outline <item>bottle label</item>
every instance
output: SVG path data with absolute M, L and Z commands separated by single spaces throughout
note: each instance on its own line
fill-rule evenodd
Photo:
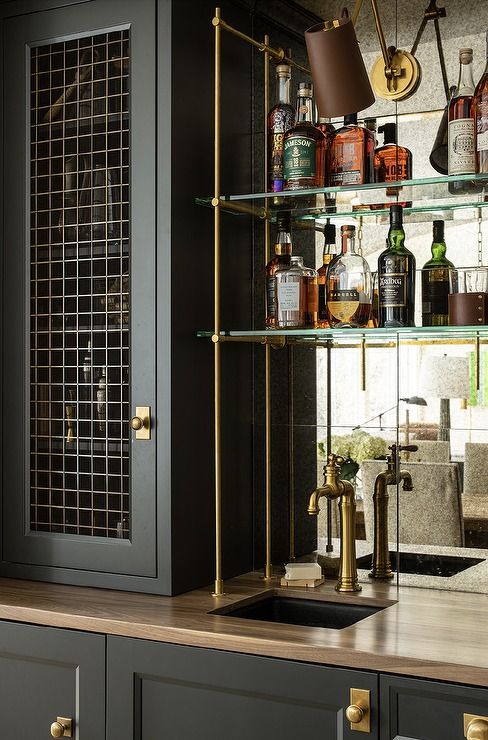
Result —
M 286 181 L 305 178 L 315 179 L 315 149 L 316 147 L 314 139 L 298 135 L 289 137 L 284 144 L 283 167 L 284 165 L 284 177 Z
M 473 174 L 476 170 L 476 164 L 474 142 L 474 120 L 471 118 L 450 121 L 448 125 L 448 171 L 450 175 L 455 174 Z
M 477 149 L 479 152 L 488 150 L 488 129 L 482 133 L 478 133 L 477 138 Z
M 325 284 L 318 284 L 318 316 L 319 320 L 323 321 L 327 321 L 326 298 Z
M 300 311 L 300 282 L 288 282 L 286 283 L 279 283 L 277 292 L 279 309 L 281 311 Z
M 268 319 L 274 319 L 276 316 L 276 276 L 270 276 L 267 278 L 266 289 L 266 315 Z
M 396 307 L 405 307 L 407 304 L 407 273 L 387 273 L 389 274 L 379 275 L 379 308 Z
M 449 288 L 448 271 L 441 268 L 441 270 L 432 270 L 433 273 L 444 273 L 438 277 L 441 279 L 432 279 L 427 282 L 424 287 L 424 292 L 422 304 L 422 310 L 423 314 L 448 315 L 448 300 Z M 433 274 L 432 278 L 436 276 Z
M 347 171 L 330 173 L 330 182 L 331 186 L 336 186 L 356 184 L 362 184 L 361 174 L 360 170 L 351 170 Z
M 328 310 L 330 314 L 341 322 L 348 322 L 354 315 L 359 307 L 359 294 L 357 290 L 352 289 L 346 290 L 337 289 L 329 291 L 329 295 L 327 303 Z

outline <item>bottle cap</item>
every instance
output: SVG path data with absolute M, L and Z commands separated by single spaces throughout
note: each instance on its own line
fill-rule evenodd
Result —
M 434 241 L 439 242 L 444 240 L 444 220 L 433 220 L 433 233 Z
M 355 232 L 356 227 L 353 225 L 346 224 L 341 226 L 341 234 L 350 233 L 354 234 Z
M 290 213 L 286 211 L 279 211 L 277 215 L 277 226 L 279 231 L 285 231 L 290 232 Z
M 396 204 L 390 206 L 390 222 L 392 226 L 402 226 L 403 222 L 403 209 L 401 205 Z
M 323 231 L 325 243 L 330 244 L 335 243 L 336 239 L 336 225 L 332 223 L 328 220 L 326 224 L 323 227 Z
M 364 119 L 364 126 L 369 130 L 376 132 L 377 128 L 377 119 L 373 117 L 369 117 Z
M 310 82 L 300 82 L 298 85 L 298 96 L 301 97 L 312 97 L 313 95 L 313 84 Z
M 392 143 L 396 145 L 396 138 L 397 140 L 396 131 L 397 127 L 395 122 L 389 122 L 391 123 L 386 123 L 379 127 L 378 132 L 384 134 L 384 145 Z
M 357 113 L 353 113 L 351 114 L 347 114 L 344 118 L 344 126 L 351 125 L 351 124 L 356 125 L 357 125 Z
M 461 64 L 468 64 L 472 62 L 473 60 L 473 49 L 471 48 L 461 48 L 459 51 L 459 59 Z
M 280 64 L 276 65 L 276 72 L 277 76 L 282 77 L 291 77 L 291 67 L 287 64 Z

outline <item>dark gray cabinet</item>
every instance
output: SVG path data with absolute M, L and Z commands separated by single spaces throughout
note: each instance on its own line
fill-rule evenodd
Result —
M 198 648 L 194 648 L 108 636 L 108 682 L 107 727 L 108 738 L 120 740 L 150 740 L 156 736 L 166 737 L 172 740 L 219 740 L 231 737 L 235 740 L 264 739 L 274 737 L 284 740 L 322 737 L 328 740 L 356 737 L 344 715 L 344 709 L 349 705 L 349 688 L 369 689 L 371 693 L 372 721 L 370 739 L 378 738 L 377 678 L 376 674 Z
M 21 738 L 25 740 L 38 740 L 51 737 L 50 726 L 58 717 L 73 719 L 72 737 L 78 740 L 105 740 L 105 636 L 74 631 L 2 622 L 0 626 L 0 700 L 1 736 L 5 738 Z
M 431 681 L 390 676 L 380 676 L 380 705 L 381 709 L 380 736 L 382 740 L 462 740 L 465 736 L 463 719 L 465 714 L 488 717 L 488 689 L 477 688 Z

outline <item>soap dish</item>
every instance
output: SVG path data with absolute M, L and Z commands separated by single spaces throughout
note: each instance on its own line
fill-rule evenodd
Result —
M 318 586 L 322 584 L 325 580 L 323 577 L 314 579 L 295 579 L 293 580 L 282 577 L 280 583 L 281 586 L 288 587 L 298 587 L 313 588 Z

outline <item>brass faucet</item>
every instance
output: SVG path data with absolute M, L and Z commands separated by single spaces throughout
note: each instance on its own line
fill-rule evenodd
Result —
M 387 457 L 387 470 L 378 474 L 375 480 L 373 497 L 374 511 L 374 542 L 372 562 L 372 569 L 368 576 L 372 578 L 386 580 L 394 576 L 391 566 L 389 554 L 388 521 L 388 505 L 389 497 L 387 489 L 388 485 L 398 485 L 403 480 L 403 490 L 408 491 L 413 490 L 411 475 L 408 471 L 400 470 L 400 454 L 401 450 L 415 452 L 419 448 L 415 445 L 393 445 L 388 448 L 392 452 Z
M 324 485 L 314 490 L 310 497 L 308 511 L 309 515 L 319 515 L 319 500 L 323 496 L 331 500 L 339 498 L 340 524 L 340 562 L 338 582 L 335 588 L 340 592 L 357 592 L 361 590 L 357 575 L 355 541 L 355 516 L 356 508 L 354 487 L 348 482 L 339 478 L 341 465 L 345 460 L 341 457 L 331 454 L 328 458 L 327 464 L 324 468 Z

